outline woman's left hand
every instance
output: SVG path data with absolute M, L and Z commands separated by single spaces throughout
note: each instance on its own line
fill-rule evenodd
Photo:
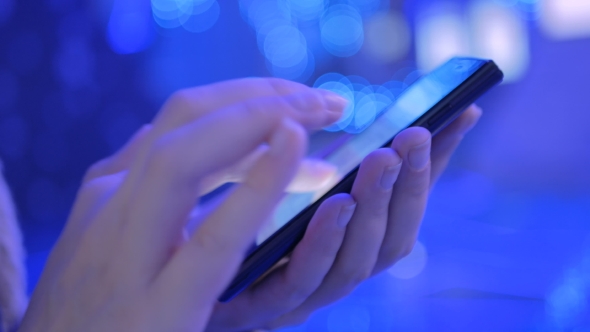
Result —
M 447 165 L 453 153 L 466 133 L 475 126 L 483 111 L 476 106 L 472 106 L 431 141 L 430 133 L 426 129 L 416 127 L 405 130 L 396 137 L 391 147 L 374 151 L 362 164 L 350 195 L 337 195 L 324 202 L 312 220 L 303 239 L 293 252 L 288 263 L 279 267 L 228 303 L 217 303 L 206 331 L 242 331 L 254 329 L 273 329 L 303 323 L 313 312 L 346 296 L 364 280 L 390 267 L 411 252 L 415 243 L 431 189 Z M 350 206 L 348 216 L 343 215 L 343 206 Z M 349 224 L 343 227 L 342 221 Z

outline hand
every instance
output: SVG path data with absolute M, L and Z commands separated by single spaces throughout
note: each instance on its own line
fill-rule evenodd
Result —
M 410 128 L 399 134 L 390 148 L 381 149 L 369 155 L 362 164 L 350 195 L 340 194 L 325 201 L 312 219 L 304 237 L 292 253 L 288 262 L 278 267 L 230 302 L 217 304 L 211 318 L 207 331 L 243 331 L 251 329 L 273 329 L 302 323 L 313 312 L 346 296 L 362 281 L 386 269 L 411 252 L 417 238 L 430 190 L 446 167 L 453 153 L 466 133 L 476 124 L 482 113 L 478 107 L 473 106 L 431 140 L 429 131 L 422 128 Z
M 305 151 L 306 131 L 323 127 L 338 119 L 346 102 L 331 93 L 276 79 L 245 79 L 182 91 L 170 98 L 150 128 L 144 130 L 116 157 L 91 169 L 80 191 L 65 229 L 49 258 L 22 324 L 23 331 L 200 331 L 205 325 L 217 298 L 231 280 L 262 223 L 272 211 L 296 173 Z M 200 183 L 221 169 L 229 169 L 265 145 L 268 149 L 259 155 L 244 174 L 242 181 L 224 200 L 200 217 L 200 223 L 194 233 L 186 235 L 185 226 L 190 212 L 202 191 Z

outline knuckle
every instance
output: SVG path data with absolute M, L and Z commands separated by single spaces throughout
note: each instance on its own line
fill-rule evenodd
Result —
M 199 107 L 198 102 L 199 98 L 194 95 L 198 94 L 199 88 L 196 89 L 185 89 L 174 92 L 168 99 L 165 104 L 164 111 L 167 117 L 171 117 L 177 121 L 186 121 L 190 120 L 195 112 Z

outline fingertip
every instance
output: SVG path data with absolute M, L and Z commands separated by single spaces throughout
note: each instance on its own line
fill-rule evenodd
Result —
M 334 113 L 341 115 L 344 111 L 344 109 L 349 105 L 349 100 L 345 98 L 337 93 L 328 90 L 320 89 L 316 90 L 321 94 L 325 101 L 327 110 Z
M 474 104 L 463 115 L 465 118 L 465 123 L 463 129 L 464 133 L 465 133 L 471 130 L 479 121 L 483 114 L 483 109 L 478 106 Z
M 346 207 L 355 205 L 356 203 L 355 199 L 349 194 L 344 193 L 340 193 L 333 196 L 332 196 L 325 201 L 324 204 L 329 205 L 336 208 L 344 208 Z
M 427 143 L 431 141 L 432 136 L 430 132 L 425 128 L 421 127 L 411 127 L 404 130 L 399 134 L 395 138 L 392 144 L 392 148 L 394 148 L 401 156 L 405 155 L 404 151 L 411 149 L 413 147 L 419 146 Z
M 382 148 L 372 152 L 363 162 L 365 164 L 371 165 L 370 168 L 373 169 L 386 169 L 396 167 L 402 163 L 402 158 L 397 151 L 391 148 Z
M 351 219 L 356 209 L 357 202 L 350 194 L 341 193 L 331 197 L 322 203 L 316 214 L 317 222 L 325 221 L 327 229 L 332 229 L 336 226 L 341 229 L 345 228 Z
M 452 123 L 443 131 L 454 133 L 455 134 L 464 135 L 473 129 L 483 114 L 483 110 L 476 105 L 472 105 Z

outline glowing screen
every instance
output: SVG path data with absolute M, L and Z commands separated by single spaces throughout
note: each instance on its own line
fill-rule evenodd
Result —
M 312 137 L 312 145 L 319 146 L 313 157 L 319 157 L 336 166 L 338 171 L 336 176 L 322 188 L 314 192 L 293 194 L 287 194 L 276 209 L 274 214 L 260 233 L 257 240 L 257 245 L 261 243 L 290 221 L 294 217 L 310 205 L 317 201 L 352 171 L 372 152 L 382 147 L 398 133 L 409 126 L 433 107 L 442 99 L 456 88 L 483 65 L 484 61 L 466 58 L 455 58 L 420 79 L 412 85 L 390 106 L 380 111 L 373 123 L 354 134 L 343 132 L 330 133 L 322 132 L 321 142 L 313 142 L 319 137 Z

